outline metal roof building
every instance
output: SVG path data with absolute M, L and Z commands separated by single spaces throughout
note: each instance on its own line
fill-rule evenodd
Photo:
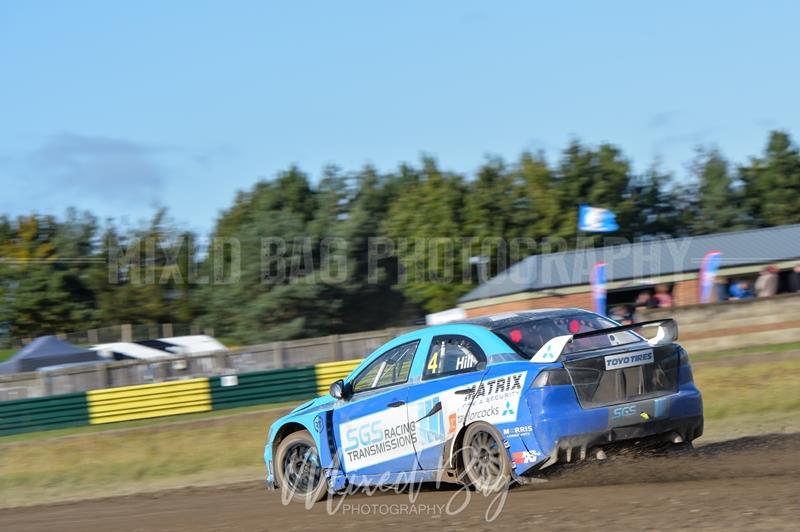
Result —
M 764 265 L 775 264 L 782 268 L 790 268 L 800 260 L 800 224 L 674 239 L 663 239 L 611 246 L 529 256 L 465 295 L 459 301 L 459 306 L 468 309 L 491 306 L 487 311 L 536 308 L 541 305 L 520 305 L 519 302 L 533 298 L 559 297 L 588 292 L 592 267 L 596 262 L 605 262 L 609 290 L 668 282 L 672 283 L 695 280 L 703 257 L 708 251 L 720 251 L 722 255 L 720 275 L 734 275 L 755 273 Z M 695 303 L 689 298 L 685 298 L 680 304 Z M 515 302 L 512 308 L 497 308 Z

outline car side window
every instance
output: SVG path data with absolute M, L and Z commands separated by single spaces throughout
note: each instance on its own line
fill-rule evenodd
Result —
M 391 349 L 378 357 L 353 380 L 353 392 L 358 393 L 364 391 L 403 383 L 407 381 L 413 359 L 420 341 L 414 341 Z
M 442 335 L 433 338 L 423 372 L 423 379 L 429 379 L 474 371 L 478 363 L 486 360 L 486 355 L 475 341 L 465 336 L 457 335 Z

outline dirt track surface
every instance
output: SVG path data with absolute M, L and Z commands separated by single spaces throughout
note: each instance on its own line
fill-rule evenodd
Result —
M 557 529 L 596 528 L 612 526 L 654 530 L 692 528 L 739 530 L 796 529 L 800 514 L 800 434 L 744 438 L 671 453 L 625 453 L 611 456 L 605 462 L 590 462 L 551 471 L 547 482 L 511 489 L 497 519 L 488 523 L 485 516 L 497 510 L 497 501 L 472 493 L 465 510 L 455 511 L 465 503 L 465 492 L 452 487 L 439 490 L 424 487 L 412 501 L 413 493 L 376 493 L 336 497 L 307 510 L 301 505 L 282 505 L 279 493 L 266 491 L 260 483 L 243 483 L 213 488 L 190 488 L 129 496 L 0 510 L 0 526 L 4 531 L 19 530 L 75 531 L 94 530 L 260 530 L 268 531 L 323 530 L 372 530 L 391 526 L 391 530 L 418 530 L 429 525 L 444 530 L 517 530 L 535 527 L 548 530 Z

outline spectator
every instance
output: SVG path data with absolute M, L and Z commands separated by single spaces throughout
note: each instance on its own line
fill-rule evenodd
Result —
M 774 266 L 769 266 L 761 271 L 755 285 L 756 297 L 768 297 L 773 296 L 777 293 L 778 281 L 777 268 Z
M 730 299 L 734 300 L 747 299 L 754 297 L 749 284 L 746 280 L 739 280 L 731 285 L 730 290 Z
M 612 308 L 611 311 L 611 318 L 620 323 L 624 325 L 632 324 L 632 314 L 631 310 L 628 305 L 620 305 Z
M 655 295 L 654 296 L 654 300 L 658 308 L 668 308 L 673 306 L 673 298 L 669 291 L 668 286 L 663 284 L 657 286 Z
M 657 308 L 657 303 L 652 297 L 650 291 L 644 290 L 638 294 L 636 301 L 634 304 L 634 309 L 646 308 L 648 309 L 653 308 Z
M 716 302 L 727 301 L 729 297 L 728 284 L 728 280 L 723 276 L 718 276 L 715 280 Z
M 651 309 L 657 307 L 657 303 L 652 297 L 649 291 L 646 290 L 639 293 L 633 306 L 632 321 L 642 321 L 642 317 L 640 313 L 641 309 Z
M 794 292 L 792 293 L 800 292 L 800 264 L 797 264 L 789 274 L 788 279 L 788 286 L 789 292 Z

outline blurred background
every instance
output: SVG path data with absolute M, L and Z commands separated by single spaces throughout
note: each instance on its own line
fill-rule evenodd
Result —
M 380 7 L 367 2 L 294 6 L 287 3 L 151 2 L 114 6 L 88 0 L 69 5 L 35 2 L 4 2 L 0 8 L 0 42 L 5 80 L 0 106 L 6 127 L 0 131 L 0 248 L 3 255 L 0 342 L 12 348 L 42 333 L 66 333 L 123 324 L 193 324 L 237 345 L 407 325 L 431 312 L 452 308 L 478 284 L 530 254 L 577 248 L 579 204 L 613 210 L 620 228 L 607 235 L 632 240 L 707 234 L 800 223 L 796 130 L 800 116 L 793 99 L 798 85 L 791 24 L 798 7 L 792 2 L 774 2 L 768 10 L 745 2 L 646 6 L 626 1 L 612 8 L 585 1 L 562 7 L 513 3 L 490 8 L 477 1 Z M 342 238 L 348 265 L 344 283 L 306 274 L 305 283 L 264 283 L 261 237 L 283 240 L 286 278 L 320 270 L 323 239 Z M 228 273 L 231 253 L 208 253 L 214 236 L 241 241 L 240 279 L 223 285 L 207 281 L 215 266 Z M 453 238 L 450 265 L 435 257 L 436 244 L 417 239 Z M 391 238 L 395 249 L 380 251 L 369 269 L 369 238 Z M 635 303 L 636 295 L 627 295 L 610 303 Z M 510 242 L 520 238 L 534 240 L 511 250 Z M 413 272 L 399 283 L 399 267 Z M 476 268 L 472 257 L 485 257 L 484 267 Z
M 467 316 L 558 306 L 586 307 L 624 322 L 676 316 L 706 399 L 709 442 L 761 432 L 797 432 L 800 403 L 800 166 L 796 2 L 551 3 L 409 2 L 394 5 L 371 2 L 57 2 L 0 1 L 0 187 L 0 486 L 4 505 L 60 500 L 70 495 L 92 496 L 227 480 L 258 480 L 265 427 L 285 406 L 319 394 L 379 345 L 407 329 Z M 155 401 L 153 409 L 126 403 L 114 391 L 142 385 L 135 393 Z M 188 433 L 176 421 L 196 423 Z M 109 428 L 131 429 L 123 438 Z

